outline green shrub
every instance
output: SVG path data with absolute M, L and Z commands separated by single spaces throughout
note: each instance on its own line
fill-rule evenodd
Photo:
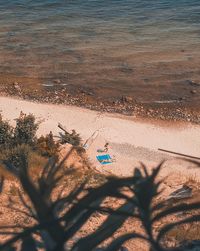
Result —
M 12 183 L 12 180 L 16 180 L 15 176 L 18 172 L 20 167 L 20 163 L 24 164 L 24 159 L 28 164 L 28 169 L 30 173 L 31 176 L 33 177 L 37 176 L 38 172 L 40 172 L 46 164 L 48 162 L 48 158 L 47 158 L 43 156 L 37 151 L 33 150 L 30 146 L 24 145 L 19 145 L 17 146 L 9 149 L 3 150 L 5 151 L 0 152 L 0 177 L 3 176 L 7 180 Z M 22 158 L 25 153 L 25 159 Z
M 66 132 L 63 134 L 64 133 L 60 133 L 60 143 L 63 144 L 69 143 L 70 144 L 74 146 L 80 146 L 81 142 L 81 138 L 79 134 L 77 134 L 75 130 L 72 130 L 72 133 Z
M 31 149 L 28 145 L 24 145 L 18 145 L 15 147 L 8 149 L 5 150 L 1 156 L 1 159 L 6 166 L 8 170 L 16 174 L 21 170 L 19 169 L 25 166 L 25 165 L 28 166 L 28 165 L 29 156 Z
M 38 129 L 39 125 L 36 121 L 35 117 L 33 114 L 29 114 L 27 115 L 21 112 L 20 116 L 16 120 L 16 126 L 14 129 L 14 136 L 13 134 L 14 143 L 15 145 L 22 144 L 34 145 L 36 141 L 36 133 Z
M 52 132 L 51 132 L 45 136 L 41 136 L 41 137 L 37 139 L 36 150 L 43 156 L 52 157 L 50 156 L 55 156 L 57 154 L 59 146 L 59 143 L 55 142 Z
M 3 120 L 1 114 L 0 115 L 0 148 L 1 150 L 6 148 L 9 147 L 10 147 L 12 139 L 13 133 L 13 128 L 8 122 L 8 121 Z

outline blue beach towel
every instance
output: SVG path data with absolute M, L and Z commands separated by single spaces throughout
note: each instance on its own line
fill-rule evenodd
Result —
M 100 155 L 96 156 L 97 160 L 103 165 L 105 164 L 109 164 L 112 163 L 112 159 L 110 155 L 108 154 L 104 155 Z

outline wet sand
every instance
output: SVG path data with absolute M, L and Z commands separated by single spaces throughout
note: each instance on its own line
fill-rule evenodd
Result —
M 169 87 L 161 86 L 163 87 L 157 86 L 155 93 L 151 94 L 152 90 L 150 86 L 143 89 L 137 89 L 131 97 L 131 91 L 128 95 L 124 95 L 122 91 L 121 93 L 111 92 L 112 96 L 108 97 L 109 91 L 105 88 L 105 96 L 104 93 L 99 94 L 95 93 L 96 88 L 75 85 L 71 86 L 63 84 L 59 79 L 50 81 L 54 84 L 48 85 L 42 85 L 42 79 L 38 79 L 8 75 L 0 75 L 0 96 L 10 96 L 36 102 L 58 104 L 72 105 L 102 112 L 118 113 L 133 116 L 139 118 L 157 119 L 167 121 L 186 121 L 194 123 L 200 123 L 200 82 L 187 80 L 182 84 L 171 86 L 171 94 L 165 96 L 165 98 L 159 96 L 157 92 L 161 92 Z

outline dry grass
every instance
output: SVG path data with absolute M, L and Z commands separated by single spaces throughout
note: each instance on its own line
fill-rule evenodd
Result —
M 29 154 L 29 159 L 30 175 L 33 176 L 34 176 L 40 172 L 43 168 L 46 163 L 47 163 L 48 159 L 42 156 L 38 153 L 34 151 L 30 151 Z M 3 163 L 0 163 L 0 176 L 2 176 L 7 180 L 12 181 L 16 181 L 16 178 L 14 174 L 8 170 L 7 169 Z M 3 154 L 1 154 L 0 157 L 1 160 L 3 155 Z
M 173 243 L 173 245 L 177 245 L 181 243 L 188 242 L 186 241 L 200 240 L 200 222 L 191 222 L 193 223 L 189 223 L 177 226 L 170 231 L 166 234 L 165 241 Z M 173 206 L 180 205 L 182 204 L 189 205 L 193 203 L 199 203 L 200 201 L 200 181 L 194 176 L 190 176 L 184 184 L 192 188 L 192 197 L 189 198 L 173 200 Z M 179 213 L 166 221 L 166 223 L 170 223 L 176 221 L 176 220 L 180 220 L 186 217 L 191 217 L 195 215 L 199 215 L 200 213 L 200 209 L 196 210 L 187 211 L 183 213 Z
M 180 242 L 186 241 L 199 240 L 200 238 L 200 224 L 198 221 L 197 223 L 193 223 L 191 227 L 191 224 L 183 225 L 180 226 L 175 228 L 168 233 L 167 237 L 172 239 L 176 241 L 177 242 L 182 243 Z

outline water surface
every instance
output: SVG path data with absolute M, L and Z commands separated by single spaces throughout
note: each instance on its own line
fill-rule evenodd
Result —
M 98 94 L 106 95 L 139 94 L 139 98 L 146 89 L 156 97 L 164 98 L 169 94 L 176 96 L 173 92 L 172 85 L 180 85 L 188 79 L 200 80 L 200 49 L 200 0 L 83 0 L 0 0 L 0 74 L 12 74 L 19 76 L 42 79 L 47 83 L 54 79 L 61 79 L 62 83 L 77 86 L 84 86 L 94 88 Z

